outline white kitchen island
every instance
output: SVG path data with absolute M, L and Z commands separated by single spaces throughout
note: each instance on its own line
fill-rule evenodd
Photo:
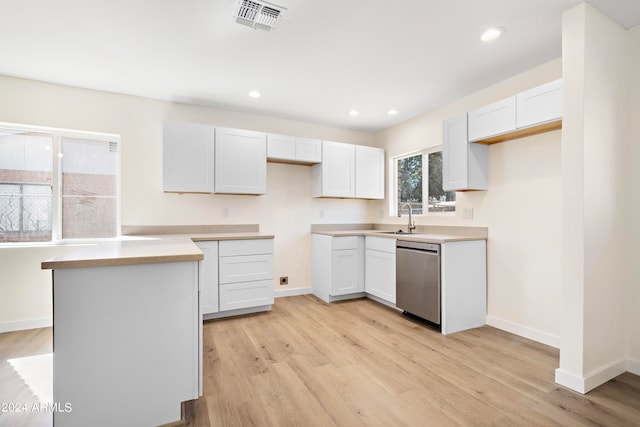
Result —
M 198 262 L 204 258 L 201 252 L 189 239 L 175 238 L 104 242 L 81 251 L 43 262 L 42 269 L 53 269 L 54 400 L 60 410 L 54 412 L 55 427 L 80 426 L 154 426 L 179 420 L 181 416 L 181 402 L 198 398 L 201 393 L 201 325 L 198 295 Z

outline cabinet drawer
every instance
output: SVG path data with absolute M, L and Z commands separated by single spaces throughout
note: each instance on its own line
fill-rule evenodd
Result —
M 358 249 L 358 236 L 345 236 L 343 237 L 333 237 L 333 250 Z
M 274 269 L 273 262 L 273 255 L 257 255 L 241 256 L 219 257 L 219 284 L 262 280 L 273 279 L 273 273 Z
M 255 281 L 231 284 L 219 285 L 219 291 L 220 311 L 226 311 L 273 304 L 274 300 L 273 293 L 273 284 L 272 280 Z
M 254 239 L 252 240 L 227 240 L 220 241 L 219 248 L 219 256 L 225 256 L 251 255 L 266 254 L 273 254 L 273 239 Z
M 366 239 L 366 249 L 380 251 L 392 254 L 396 254 L 396 239 L 390 238 L 371 237 L 367 236 Z
M 472 111 L 468 112 L 468 141 L 471 142 L 483 139 L 492 136 L 512 131 L 516 129 L 516 97 L 512 96 L 503 100 L 493 103 Z

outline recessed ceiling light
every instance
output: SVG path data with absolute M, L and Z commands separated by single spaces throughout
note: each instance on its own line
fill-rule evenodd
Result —
M 249 92 L 248 95 L 253 98 L 257 98 L 261 97 L 261 93 L 255 90 L 253 90 Z
M 396 109 L 391 109 L 387 111 L 387 114 L 391 116 L 397 115 L 400 112 Z
M 506 31 L 507 30 L 503 27 L 496 27 L 486 30 L 481 36 L 481 40 L 486 42 L 495 40 L 503 35 Z
M 355 116 L 359 115 L 359 111 L 355 110 L 349 110 L 347 114 L 351 116 Z

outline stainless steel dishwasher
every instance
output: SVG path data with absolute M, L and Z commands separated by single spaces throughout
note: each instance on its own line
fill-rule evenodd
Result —
M 398 240 L 396 247 L 396 306 L 407 312 L 437 324 L 441 324 L 441 297 L 440 274 L 440 245 L 436 244 Z

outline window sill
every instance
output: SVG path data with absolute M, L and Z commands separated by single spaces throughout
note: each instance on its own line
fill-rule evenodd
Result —
M 38 242 L 6 242 L 0 243 L 0 249 L 7 248 L 37 248 L 54 247 L 77 246 L 86 246 L 95 245 L 104 242 L 116 241 L 137 240 L 140 238 L 136 236 L 119 236 L 112 238 L 80 239 L 68 239 L 56 241 Z

